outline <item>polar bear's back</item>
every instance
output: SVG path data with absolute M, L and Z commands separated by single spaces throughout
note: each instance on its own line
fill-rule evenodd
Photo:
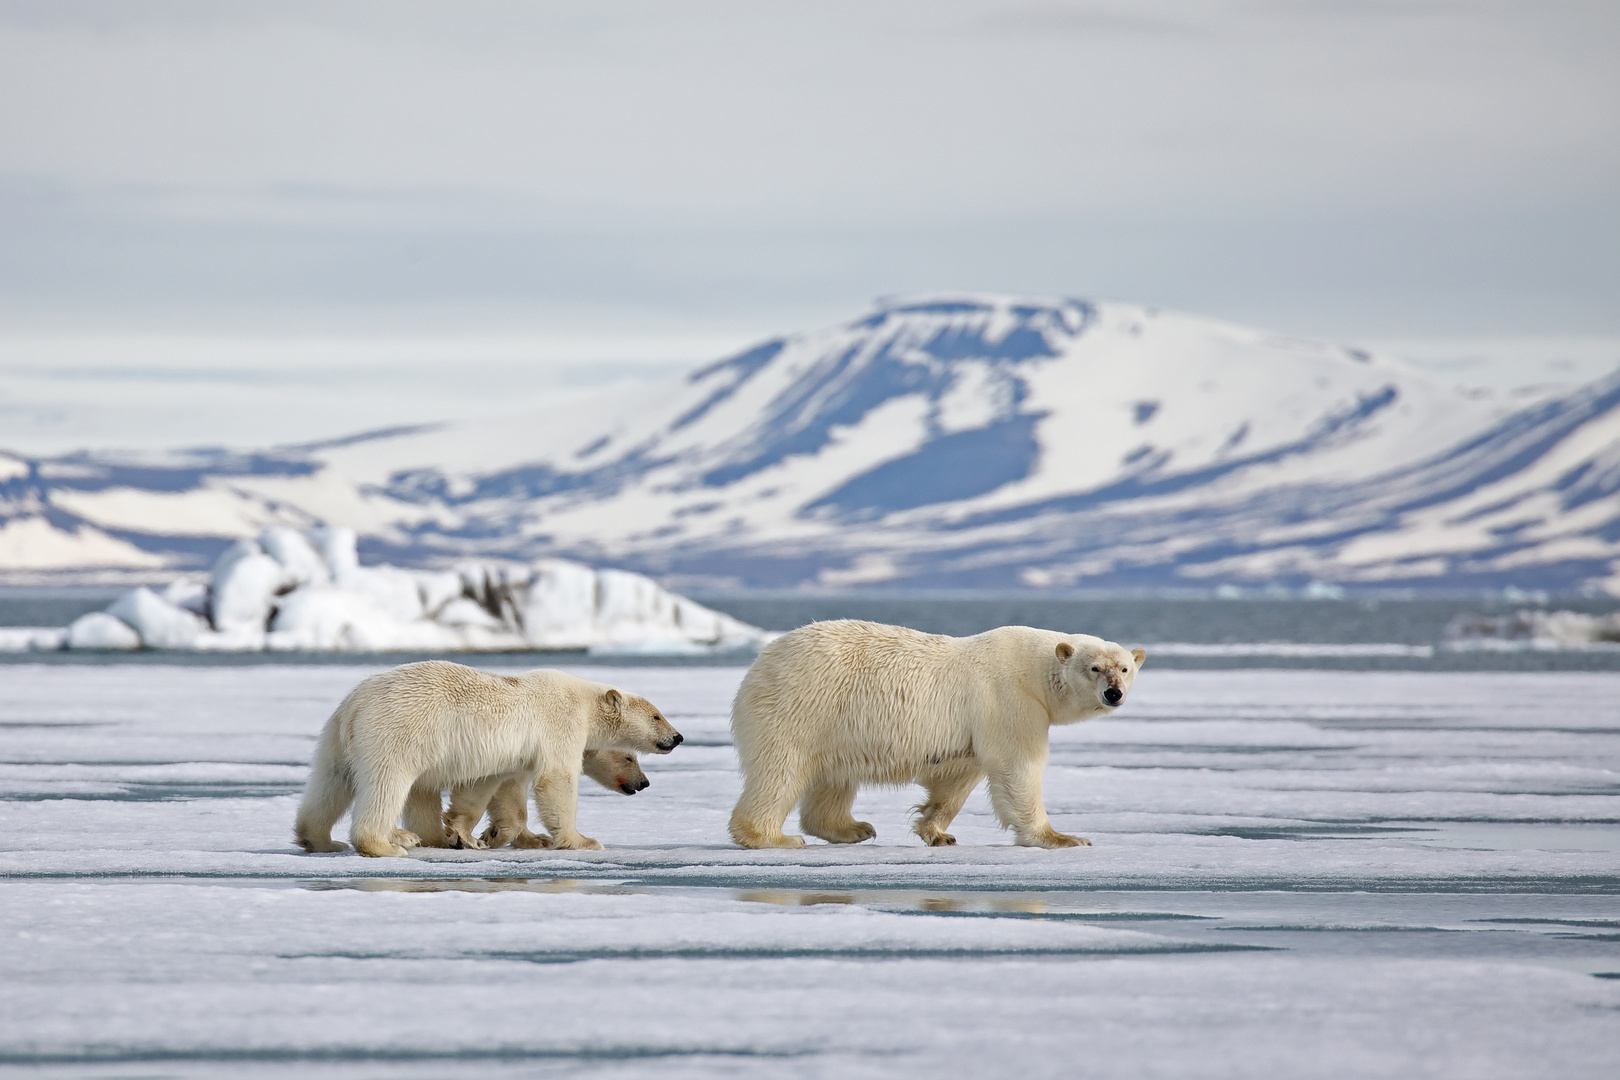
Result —
M 893 626 L 850 620 L 809 623 L 766 646 L 740 686 L 733 710 L 733 738 L 744 761 L 800 752 L 814 757 L 822 771 L 903 783 L 922 764 L 971 751 L 973 718 L 993 708 L 994 687 L 985 683 L 970 639 L 957 639 Z
M 417 765 L 456 772 L 477 771 L 485 764 L 494 772 L 535 757 L 538 746 L 557 740 L 569 746 L 584 739 L 582 702 L 588 699 L 590 684 L 561 672 L 540 670 L 517 676 L 494 674 L 447 661 L 426 661 L 404 665 L 367 678 L 354 690 L 333 719 L 339 723 L 338 741 L 346 754 L 380 758 L 408 757 Z

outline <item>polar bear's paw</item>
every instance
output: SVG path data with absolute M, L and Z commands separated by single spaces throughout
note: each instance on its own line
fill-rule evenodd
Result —
M 389 840 L 372 837 L 356 839 L 355 849 L 359 855 L 370 857 L 403 857 L 408 855 L 407 849 Z
M 317 853 L 325 853 L 344 852 L 350 850 L 350 846 L 346 843 L 329 839 L 323 840 L 312 838 L 300 838 L 297 842 L 306 852 Z
M 466 850 L 486 850 L 490 845 L 484 840 L 469 834 L 453 833 L 448 838 L 449 847 Z
M 876 837 L 876 830 L 869 822 L 851 821 L 848 825 L 835 829 L 820 831 L 809 830 L 821 838 L 835 844 L 848 844 L 864 842 Z
M 757 825 L 734 814 L 728 830 L 734 841 L 740 846 L 751 849 L 780 848 L 803 848 L 806 840 L 801 836 L 782 833 L 779 822 L 775 827 Z
M 395 829 L 391 836 L 392 841 L 401 848 L 408 849 L 422 845 L 422 838 L 414 832 L 403 829 Z
M 797 849 L 806 847 L 806 842 L 803 836 L 791 834 L 778 833 L 773 836 L 760 835 L 735 838 L 741 846 L 753 849 L 768 849 L 772 848 L 789 849 Z
M 553 846 L 552 838 L 548 835 L 535 833 L 531 831 L 525 831 L 513 837 L 510 842 L 514 848 L 527 849 L 538 849 L 549 848 Z
M 930 846 L 949 846 L 954 845 L 958 842 L 953 835 L 943 832 L 938 832 L 930 836 L 924 837 L 926 843 Z
M 603 850 L 603 846 L 599 841 L 576 833 L 552 837 L 551 847 L 564 850 Z
M 1091 842 L 1088 838 L 1060 833 L 1048 827 L 1044 831 L 1027 836 L 1018 838 L 1018 843 L 1023 846 L 1031 846 L 1051 849 L 1084 846 L 1091 846 Z

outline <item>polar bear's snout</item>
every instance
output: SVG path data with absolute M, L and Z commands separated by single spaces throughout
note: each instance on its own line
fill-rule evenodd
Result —
M 658 752 L 663 753 L 668 753 L 684 741 L 684 737 L 677 731 L 672 731 L 672 733 L 658 740 L 656 744 Z
M 1124 694 L 1118 687 L 1110 686 L 1103 692 L 1102 696 L 1105 702 L 1111 706 L 1116 706 L 1122 701 Z

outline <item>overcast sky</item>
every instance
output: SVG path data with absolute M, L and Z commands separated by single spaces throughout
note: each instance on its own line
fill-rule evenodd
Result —
M 1619 331 L 1620 311 L 1620 5 L 1610 0 L 1351 0 L 1347 2 L 921 3 L 287 2 L 248 4 L 42 1 L 0 5 L 0 166 L 5 304 L 20 322 L 304 327 L 530 325 L 561 316 L 587 325 L 623 312 L 687 323 L 841 314 L 881 293 L 980 288 L 1106 295 L 1325 334 Z
M 962 289 L 1062 293 L 1137 301 L 1333 339 L 1620 333 L 1620 5 L 1611 0 L 1140 0 L 1136 2 L 420 2 L 0 2 L 0 332 L 10 335 L 637 335 L 696 341 L 791 330 L 852 316 L 876 295 Z

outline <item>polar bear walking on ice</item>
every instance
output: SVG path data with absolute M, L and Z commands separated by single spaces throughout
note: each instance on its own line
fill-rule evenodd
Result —
M 1146 655 L 1098 638 L 1010 625 L 964 639 L 928 634 L 901 627 L 849 620 L 810 623 L 771 642 L 748 671 L 733 702 L 732 727 L 745 785 L 730 821 L 732 839 L 746 848 L 801 847 L 805 840 L 782 832 L 787 813 L 798 803 L 802 830 L 833 843 L 857 843 L 876 836 L 871 824 L 853 819 L 851 809 L 859 785 L 919 783 L 928 791 L 914 830 L 930 846 L 956 843 L 946 830 L 980 779 L 988 777 L 993 812 L 1020 845 L 1056 848 L 1090 843 L 1054 830 L 1043 807 L 1041 788 L 1050 728 L 1111 712 L 1123 702 Z
M 538 670 L 515 676 L 492 674 L 442 660 L 403 665 L 363 680 L 340 705 L 323 730 L 295 825 L 295 839 L 307 851 L 339 851 L 347 848 L 329 837 L 332 826 L 354 802 L 351 836 L 356 851 L 366 856 L 401 856 L 428 836 L 439 838 L 442 828 L 441 790 L 462 784 L 468 799 L 483 806 L 508 779 L 535 785 L 542 817 L 557 848 L 601 848 L 576 830 L 578 780 L 584 755 L 589 749 L 668 754 L 683 738 L 647 699 L 556 671 Z M 407 829 L 397 827 L 403 812 Z
M 501 784 L 486 804 L 479 799 L 489 791 L 483 784 L 459 785 L 453 788 L 443 818 L 444 846 L 470 848 L 497 848 L 509 844 L 517 848 L 544 848 L 554 846 L 551 835 L 533 833 L 528 827 L 527 792 L 521 780 L 511 779 Z M 631 796 L 651 785 L 635 753 L 601 750 L 584 753 L 581 774 L 606 788 Z M 478 837 L 472 837 L 472 831 L 487 809 L 491 825 Z M 542 789 L 535 794 L 544 817 L 546 804 L 545 793 Z M 537 777 L 536 786 L 543 786 L 547 781 Z

